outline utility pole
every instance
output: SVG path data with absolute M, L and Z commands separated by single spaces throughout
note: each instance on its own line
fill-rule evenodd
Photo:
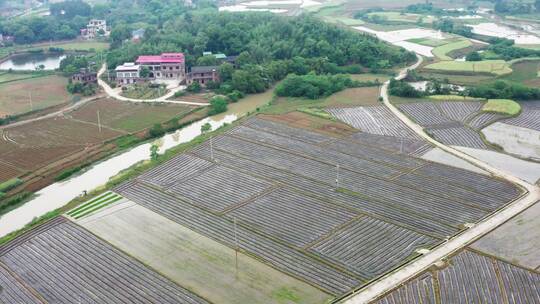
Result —
M 31 110 L 32 112 L 33 110 L 33 104 L 31 90 L 29 93 L 29 99 Z
M 210 139 L 210 156 L 212 161 L 214 161 L 213 145 L 213 136 L 211 136 Z
M 237 220 L 235 216 L 234 219 L 234 232 L 235 250 L 235 270 L 236 278 L 238 275 L 238 249 L 239 251 L 237 232 Z
M 335 179 L 336 184 L 336 188 L 339 188 L 339 166 L 340 168 L 339 164 L 336 164 L 336 181 Z
M 97 111 L 97 115 L 98 125 L 99 131 L 101 134 L 102 130 L 100 118 L 100 113 L 98 109 Z

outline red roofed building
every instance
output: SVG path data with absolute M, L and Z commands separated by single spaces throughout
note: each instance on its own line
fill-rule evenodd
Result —
M 160 55 L 139 56 L 137 60 L 136 59 L 136 64 L 142 67 L 147 67 L 150 71 L 149 78 L 154 79 L 175 80 L 179 80 L 181 81 L 185 79 L 186 72 L 185 69 L 185 59 L 183 53 L 164 53 Z

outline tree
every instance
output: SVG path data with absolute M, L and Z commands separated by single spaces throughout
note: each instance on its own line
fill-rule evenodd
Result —
M 227 111 L 227 101 L 224 97 L 220 96 L 215 96 L 210 102 L 210 107 L 208 113 L 209 115 L 213 115 L 221 113 Z
M 141 67 L 139 74 L 142 78 L 148 78 L 150 75 L 150 71 L 148 67 L 146 66 L 142 66 L 144 67 Z
M 201 85 L 197 82 L 193 82 L 193 83 L 187 86 L 186 91 L 194 93 L 197 93 L 201 91 Z
M 201 133 L 203 133 L 203 134 L 208 132 L 211 131 L 212 127 L 210 123 L 206 122 L 208 123 L 203 124 L 201 127 Z
M 220 77 L 221 81 L 226 82 L 232 80 L 232 76 L 234 71 L 234 68 L 232 64 L 228 63 L 222 63 L 218 68 L 218 73 Z
M 538 12 L 540 12 L 540 0 L 536 0 L 535 3 L 535 7 Z
M 204 55 L 206 56 L 199 57 L 197 60 L 197 65 L 202 66 L 214 66 L 219 64 L 219 60 L 214 56 L 212 55 Z
M 150 128 L 149 133 L 150 137 L 157 137 L 161 136 L 165 134 L 165 132 L 161 124 L 157 123 L 158 124 L 154 124 L 152 128 Z
M 466 57 L 466 61 L 481 61 L 482 59 L 481 54 L 476 51 L 469 53 Z
M 158 145 L 154 144 L 152 144 L 150 148 L 150 157 L 152 161 L 156 161 L 158 159 L 159 155 L 158 153 L 159 149 Z

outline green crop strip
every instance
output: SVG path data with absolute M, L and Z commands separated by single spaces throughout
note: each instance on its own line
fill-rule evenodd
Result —
M 100 200 L 90 205 L 85 206 L 85 207 L 78 210 L 69 215 L 73 216 L 76 216 L 87 210 L 91 209 L 96 206 L 107 203 L 108 202 L 111 200 L 121 197 L 117 195 L 113 195 L 115 196 L 110 196 L 105 199 Z
M 106 198 L 112 195 L 116 195 L 112 192 L 107 192 L 106 194 L 99 196 L 80 206 L 75 209 L 72 210 L 67 213 L 68 215 L 72 215 L 77 212 L 86 207 L 89 205 Z
M 78 219 L 87 215 L 95 211 L 105 207 L 109 205 L 122 199 L 122 198 L 123 197 L 119 196 L 115 198 L 111 200 L 110 200 L 106 203 L 99 205 L 96 207 L 92 209 L 91 209 L 84 213 L 74 217 L 76 218 L 74 219 Z

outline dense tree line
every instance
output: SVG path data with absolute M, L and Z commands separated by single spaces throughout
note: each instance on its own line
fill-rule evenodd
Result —
M 39 16 L 15 18 L 0 21 L 0 34 L 15 36 L 15 43 L 33 43 L 42 41 L 72 39 L 79 34 L 80 29 L 86 25 L 91 14 L 92 9 L 88 4 L 81 0 L 71 0 L 69 1 L 52 4 L 50 8 L 51 12 L 51 16 Z
M 276 88 L 275 92 L 277 96 L 288 97 L 303 97 L 311 99 L 316 99 L 327 96 L 340 91 L 346 88 L 355 87 L 360 85 L 358 82 L 354 81 L 347 75 L 318 75 L 312 73 L 300 76 L 293 74 L 289 74 Z
M 413 86 L 406 82 L 393 79 L 391 79 L 389 85 L 388 90 L 389 88 L 389 94 L 395 96 L 411 98 L 417 98 L 422 97 L 426 94 L 420 90 L 416 90 Z
M 459 35 L 466 37 L 470 37 L 469 38 L 473 36 L 472 29 L 470 26 L 467 26 L 448 18 L 443 18 L 441 19 L 433 22 L 433 26 L 434 28 L 443 32 L 451 33 Z
M 362 35 L 352 31 L 328 24 L 310 16 L 287 17 L 266 13 L 218 13 L 214 11 L 193 11 L 174 18 L 164 23 L 160 29 L 145 37 L 141 43 L 124 43 L 111 50 L 107 57 L 108 66 L 113 68 L 121 63 L 134 60 L 140 54 L 157 54 L 163 52 L 183 51 L 186 55 L 187 66 L 199 64 L 215 64 L 214 59 L 202 57 L 204 51 L 237 55 L 236 68 L 226 65 L 219 67 L 222 84 L 220 88 L 224 94 L 235 90 L 245 93 L 254 93 L 264 91 L 275 81 L 282 79 L 289 73 L 304 75 L 312 71 L 318 74 L 355 73 L 361 72 L 363 68 L 383 69 L 414 60 L 414 55 L 402 49 L 392 47 L 368 35 Z
M 540 50 L 528 49 L 518 47 L 514 46 L 514 41 L 509 39 L 501 38 L 494 38 L 490 40 L 490 44 L 487 49 L 498 55 L 505 60 L 510 60 L 520 58 L 531 57 L 535 57 L 540 56 Z
M 496 13 L 508 15 L 523 14 L 535 13 L 535 11 L 540 12 L 540 0 L 537 0 L 533 2 L 516 0 L 495 0 L 494 10 Z
M 516 83 L 507 82 L 500 80 L 495 82 L 474 87 L 468 88 L 465 93 L 468 96 L 492 99 L 504 99 L 527 100 L 535 100 L 540 99 L 540 89 L 536 88 L 532 88 Z

